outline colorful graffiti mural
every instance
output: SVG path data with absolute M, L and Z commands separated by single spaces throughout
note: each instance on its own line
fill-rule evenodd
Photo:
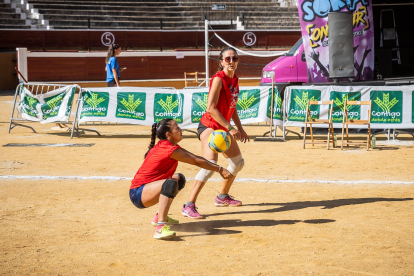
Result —
M 354 58 L 354 70 L 355 80 L 372 80 L 374 77 L 374 34 L 372 8 L 372 0 L 298 0 L 299 13 L 301 24 L 301 29 L 305 52 L 310 81 L 314 83 L 326 82 L 331 81 L 329 78 L 329 57 L 328 12 L 353 12 Z

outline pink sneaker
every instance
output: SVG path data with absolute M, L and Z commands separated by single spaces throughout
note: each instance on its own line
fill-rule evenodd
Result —
M 234 207 L 242 205 L 242 202 L 234 199 L 232 196 L 228 195 L 226 198 L 222 199 L 221 199 L 217 196 L 215 199 L 215 206 L 220 207 L 225 207 L 227 206 Z
M 182 210 L 182 215 L 185 215 L 183 216 L 195 219 L 201 219 L 202 217 L 203 216 L 199 214 L 196 209 L 198 208 L 194 205 L 196 204 L 192 204 L 187 207 L 186 208 L 184 203 Z

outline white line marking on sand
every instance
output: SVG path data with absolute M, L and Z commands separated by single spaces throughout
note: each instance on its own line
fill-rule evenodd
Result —
M 283 179 L 273 179 L 251 178 L 242 178 L 234 180 L 237 182 L 250 182 L 273 183 L 307 183 L 330 184 L 396 184 L 413 185 L 414 182 L 402 181 L 380 181 L 360 180 L 356 181 L 334 180 L 305 180 Z M 39 175 L 35 176 L 25 175 L 0 175 L 0 179 L 9 179 L 42 180 L 101 180 L 112 181 L 129 180 L 133 179 L 130 177 L 106 176 L 45 176 Z M 220 182 L 223 179 L 215 178 L 214 179 L 210 179 L 210 181 Z M 192 180 L 195 178 L 185 178 L 188 180 Z

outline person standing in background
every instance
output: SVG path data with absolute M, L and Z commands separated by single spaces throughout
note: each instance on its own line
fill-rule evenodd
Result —
M 126 69 L 126 67 L 121 69 L 120 70 L 119 65 L 116 58 L 121 52 L 121 47 L 117 44 L 111 44 L 108 49 L 107 57 L 106 58 L 105 62 L 106 66 L 105 69 L 107 74 L 106 81 L 108 85 L 108 87 L 112 87 L 116 86 L 119 87 L 121 86 L 119 80 L 120 76 L 120 72 L 121 72 Z

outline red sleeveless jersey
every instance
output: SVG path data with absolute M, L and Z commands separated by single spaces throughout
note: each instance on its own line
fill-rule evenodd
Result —
M 231 78 L 226 75 L 224 71 L 220 71 L 215 75 L 212 78 L 210 82 L 210 89 L 209 93 L 210 95 L 211 87 L 212 83 L 215 77 L 219 77 L 222 81 L 222 85 L 218 101 L 216 107 L 227 121 L 230 122 L 233 114 L 236 109 L 236 105 L 238 100 L 239 94 L 238 78 L 235 74 L 233 78 Z M 220 129 L 227 131 L 227 128 L 222 126 L 215 120 L 214 120 L 210 114 L 206 112 L 201 118 L 200 122 L 207 127 L 215 130 Z
M 130 190 L 131 189 L 137 188 L 145 184 L 159 180 L 171 178 L 175 172 L 179 161 L 170 158 L 170 156 L 174 150 L 182 148 L 178 145 L 173 145 L 170 141 L 166 140 L 160 140 L 149 152 L 143 163 L 137 172 L 134 178 L 131 182 Z

